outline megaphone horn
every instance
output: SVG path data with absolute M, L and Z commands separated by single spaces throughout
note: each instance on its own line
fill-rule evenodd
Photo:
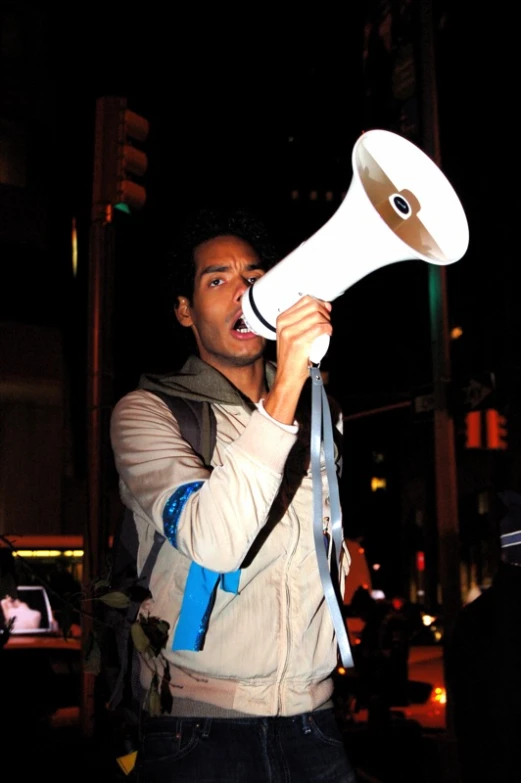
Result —
M 355 143 L 352 154 L 352 180 L 343 202 L 329 220 L 317 231 L 254 283 L 242 297 L 243 317 L 252 331 L 268 339 L 276 339 L 276 318 L 305 294 L 327 301 L 332 301 L 361 279 L 377 269 L 399 261 L 416 259 L 439 265 L 448 265 L 461 259 L 468 248 L 469 238 L 468 223 L 461 203 L 449 181 L 431 158 L 410 141 L 390 131 L 371 130 L 364 133 Z M 325 335 L 313 343 L 310 359 L 315 365 L 319 363 L 329 347 L 329 337 Z

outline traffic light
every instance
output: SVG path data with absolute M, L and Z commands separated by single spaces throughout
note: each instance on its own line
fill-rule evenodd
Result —
M 494 409 L 487 409 L 486 415 L 487 449 L 508 449 L 507 434 L 507 418 Z
M 504 450 L 508 448 L 507 437 L 507 418 L 494 409 L 487 409 L 482 411 L 473 411 L 466 414 L 465 419 L 465 434 L 466 438 L 465 447 L 472 449 Z
M 466 437 L 465 448 L 482 448 L 481 419 L 481 411 L 473 411 L 466 414 L 465 419 L 465 433 Z
M 148 163 L 147 155 L 140 147 L 147 138 L 149 130 L 149 121 L 127 108 L 127 98 L 111 96 L 97 98 L 96 107 L 94 164 L 93 189 L 93 209 L 98 217 L 102 213 L 106 218 L 108 206 L 128 212 L 141 209 L 146 201 L 146 191 L 141 181 L 147 169 Z

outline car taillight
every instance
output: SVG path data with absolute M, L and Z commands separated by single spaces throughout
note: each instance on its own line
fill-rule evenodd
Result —
M 435 703 L 442 705 L 446 704 L 447 698 L 446 689 L 442 687 L 437 687 L 432 690 L 430 700 Z

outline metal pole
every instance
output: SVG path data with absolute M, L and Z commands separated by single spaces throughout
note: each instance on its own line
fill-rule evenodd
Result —
M 102 109 L 98 108 L 96 115 L 92 205 L 89 245 L 88 312 L 87 443 L 88 459 L 88 510 L 84 541 L 83 593 L 87 596 L 91 593 L 94 581 L 105 575 L 101 573 L 108 544 L 108 429 L 112 388 L 112 352 L 111 341 L 113 262 L 112 206 L 104 200 L 104 138 L 105 126 Z M 92 737 L 95 731 L 96 703 L 96 674 L 87 671 L 84 664 L 82 682 L 81 725 L 83 737 Z M 84 654 L 89 650 L 95 628 L 96 603 L 86 598 L 82 615 L 82 638 Z
M 436 499 L 440 578 L 442 595 L 445 645 L 450 642 L 452 629 L 461 605 L 458 506 L 457 478 L 453 421 L 448 409 L 448 394 L 451 382 L 450 347 L 448 317 L 446 267 L 429 264 L 429 294 L 432 354 L 434 406 L 434 435 Z M 441 166 L 436 80 L 435 50 L 433 36 L 432 0 L 421 0 L 421 43 L 420 50 L 422 89 L 422 120 L 424 148 L 437 165 Z M 447 703 L 447 736 L 452 739 L 454 733 L 453 718 L 450 699 Z
M 101 282 L 103 262 L 101 248 L 99 223 L 95 222 L 91 225 L 89 263 L 88 333 L 87 424 L 88 487 L 87 494 L 87 521 L 84 539 L 83 593 L 88 596 L 92 587 L 92 581 L 96 573 L 99 523 L 100 493 L 100 444 L 101 423 L 100 419 L 101 405 L 100 370 L 101 354 L 100 335 L 101 313 Z M 81 729 L 84 737 L 91 737 L 94 732 L 95 702 L 95 676 L 84 669 L 82 681 Z M 84 651 L 89 648 L 94 630 L 92 618 L 94 611 L 92 601 L 86 599 L 82 616 L 82 646 Z

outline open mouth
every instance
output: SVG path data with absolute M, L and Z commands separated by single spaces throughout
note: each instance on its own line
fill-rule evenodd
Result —
M 233 326 L 233 331 L 236 331 L 242 334 L 247 334 L 251 332 L 250 328 L 247 325 L 245 321 L 241 315 L 235 322 Z

